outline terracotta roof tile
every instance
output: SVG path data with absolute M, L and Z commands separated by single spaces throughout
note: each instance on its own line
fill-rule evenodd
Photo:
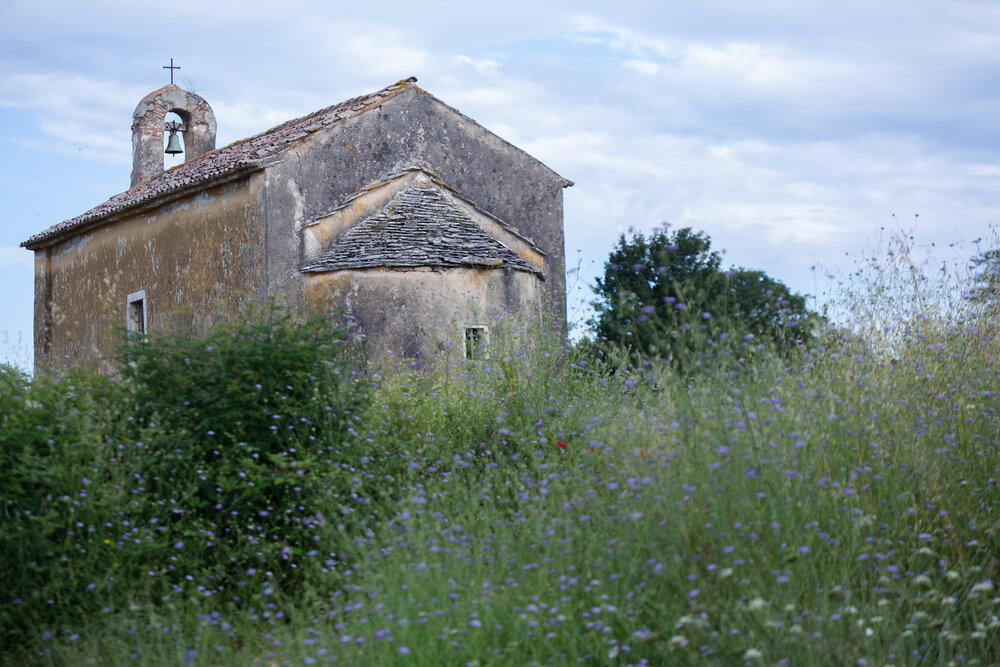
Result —
M 41 246 L 68 233 L 97 223 L 106 217 L 133 209 L 173 194 L 180 194 L 191 187 L 202 187 L 211 182 L 262 168 L 282 152 L 314 132 L 331 126 L 342 120 L 379 105 L 404 90 L 414 87 L 417 78 L 411 77 L 373 93 L 351 99 L 279 125 L 255 136 L 243 139 L 188 161 L 109 199 L 105 202 L 81 215 L 57 224 L 27 239 L 21 246 L 31 249 Z

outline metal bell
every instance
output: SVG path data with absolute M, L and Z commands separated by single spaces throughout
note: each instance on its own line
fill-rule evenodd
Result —
M 165 154 L 180 154 L 184 152 L 184 150 L 176 131 L 171 130 L 170 133 L 167 146 L 165 150 Z

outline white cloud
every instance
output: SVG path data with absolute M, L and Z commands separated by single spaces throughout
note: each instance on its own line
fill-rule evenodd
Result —
M 636 57 L 656 56 L 662 58 L 677 57 L 676 47 L 670 40 L 645 34 L 611 23 L 604 19 L 590 15 L 577 17 L 574 22 L 572 37 L 580 42 L 604 45 L 616 51 Z
M 100 80 L 88 77 L 35 72 L 0 75 L 0 106 L 29 110 L 37 116 L 40 130 L 54 140 L 52 144 L 40 143 L 36 147 L 63 153 L 85 150 L 91 158 L 103 162 L 126 164 L 131 160 L 130 132 L 131 112 L 141 95 L 127 86 L 107 80 Z
M 305 111 L 278 106 L 267 100 L 248 101 L 233 103 L 222 100 L 215 103 L 210 103 L 216 116 L 218 127 L 218 135 L 217 146 L 220 147 L 262 132 L 284 122 L 305 114 Z
M 380 29 L 373 31 L 363 31 L 356 28 L 337 40 L 332 40 L 335 45 L 334 52 L 346 58 L 350 56 L 352 64 L 371 75 L 402 79 L 416 72 L 426 70 L 432 62 L 432 57 L 426 50 L 407 45 L 411 40 L 393 30 Z
M 965 165 L 965 170 L 968 176 L 994 178 L 1000 176 L 1000 164 L 984 164 L 978 163 Z
M 488 59 L 476 60 L 464 55 L 457 55 L 455 61 L 460 64 L 471 66 L 480 74 L 487 74 L 495 72 L 501 67 L 501 63 L 497 61 Z
M 805 96 L 818 85 L 829 86 L 850 81 L 856 83 L 863 80 L 861 72 L 846 64 L 833 62 L 820 58 L 806 58 L 793 54 L 782 48 L 755 43 L 728 43 L 721 45 L 694 44 L 686 48 L 682 69 L 685 76 L 726 81 L 731 84 L 775 92 L 783 96 Z M 732 94 L 732 89 L 726 89 L 726 94 Z

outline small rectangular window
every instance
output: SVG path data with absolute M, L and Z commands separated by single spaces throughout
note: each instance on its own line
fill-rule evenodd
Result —
M 465 359 L 485 359 L 488 342 L 488 328 L 480 325 L 465 327 Z
M 141 334 L 145 334 L 147 330 L 146 307 L 146 297 L 144 289 L 127 295 L 127 331 Z

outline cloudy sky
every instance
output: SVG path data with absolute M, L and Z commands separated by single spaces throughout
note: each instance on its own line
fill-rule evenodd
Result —
M 936 262 L 962 262 L 990 242 L 1000 212 L 1000 4 L 991 0 L 756 0 L 609 2 L 514 0 L 500 3 L 182 0 L 165 3 L 43 0 L 0 3 L 0 360 L 27 361 L 30 354 L 33 273 L 30 253 L 18 247 L 29 235 L 86 210 L 129 187 L 131 113 L 140 98 L 170 81 L 164 65 L 175 58 L 178 84 L 207 98 L 217 115 L 220 146 L 294 117 L 415 75 L 420 86 L 538 158 L 577 184 L 565 192 L 567 264 L 581 268 L 569 277 L 577 318 L 590 295 L 588 289 L 617 237 L 630 229 L 648 231 L 665 223 L 706 231 L 729 264 L 764 270 L 799 292 L 825 298 L 831 275 L 844 275 L 892 229 L 914 230 L 915 252 Z

